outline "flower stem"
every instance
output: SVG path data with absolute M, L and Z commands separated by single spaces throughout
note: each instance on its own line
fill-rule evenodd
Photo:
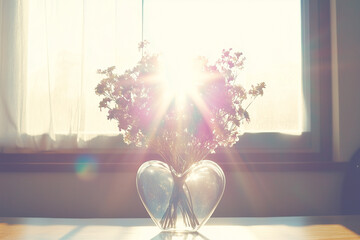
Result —
M 160 222 L 161 226 L 164 230 L 169 229 L 176 228 L 178 214 L 178 210 L 180 210 L 184 223 L 186 227 L 190 227 L 194 230 L 199 223 L 194 211 L 190 192 L 188 187 L 185 182 L 186 175 L 179 177 L 173 174 L 174 184 L 172 193 L 169 202 L 169 204 Z

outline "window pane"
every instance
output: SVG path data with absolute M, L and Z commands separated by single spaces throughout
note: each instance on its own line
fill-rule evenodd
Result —
M 172 0 L 145 0 L 145 38 L 151 42 L 155 49 L 171 56 L 181 70 L 181 55 L 194 56 L 201 55 L 214 59 L 221 54 L 222 49 L 232 48 L 243 53 L 246 58 L 245 67 L 238 79 L 246 86 L 260 82 L 265 81 L 267 85 L 264 96 L 256 100 L 249 110 L 252 120 L 250 124 L 245 126 L 247 132 L 276 132 L 299 133 L 303 131 L 302 69 L 301 26 L 301 0 L 198 0 L 194 1 Z
M 93 0 L 82 1 L 76 0 L 32 0 L 29 5 L 28 38 L 29 42 L 28 59 L 28 76 L 26 110 L 27 133 L 33 135 L 48 133 L 50 128 L 56 134 L 80 133 L 91 134 L 118 134 L 116 122 L 106 120 L 106 111 L 100 112 L 98 106 L 100 98 L 95 95 L 94 89 L 102 77 L 95 73 L 98 68 L 104 68 L 115 65 L 122 71 L 134 65 L 139 57 L 137 45 L 141 40 L 141 1 Z M 154 49 L 179 58 L 184 55 L 193 56 L 202 55 L 214 60 L 224 48 L 232 48 L 243 52 L 246 58 L 245 67 L 240 76 L 240 81 L 245 85 L 266 81 L 267 87 L 264 96 L 256 100 L 249 111 L 253 121 L 245 127 L 248 132 L 287 132 L 298 133 L 303 131 L 302 79 L 301 18 L 300 0 L 198 0 L 194 1 L 182 0 L 145 0 L 144 11 L 144 38 L 150 41 Z

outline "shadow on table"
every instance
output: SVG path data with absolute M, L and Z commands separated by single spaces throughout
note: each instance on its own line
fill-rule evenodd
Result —
M 346 223 L 344 224 L 343 225 L 343 226 L 350 230 L 354 233 L 355 233 L 360 236 L 360 229 L 359 225 L 358 225 L 355 223 Z
M 74 229 L 70 231 L 65 235 L 58 240 L 67 240 L 72 238 L 81 231 L 84 227 L 85 226 L 79 226 Z
M 179 233 L 165 232 L 161 232 L 151 239 L 152 240 L 211 240 L 198 232 L 190 233 Z

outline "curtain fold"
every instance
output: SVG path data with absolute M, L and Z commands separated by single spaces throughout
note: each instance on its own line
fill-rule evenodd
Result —
M 26 95 L 25 95 L 27 84 L 26 85 L 27 37 L 26 20 L 27 22 L 26 1 L 18 1 L 4 0 L 0 2 L 0 90 L 0 149 L 7 147 L 22 145 L 22 140 L 18 135 L 25 127 L 24 116 L 24 104 L 26 101 Z

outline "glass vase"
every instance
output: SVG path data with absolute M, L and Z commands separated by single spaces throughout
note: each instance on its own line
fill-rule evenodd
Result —
M 153 221 L 163 231 L 186 232 L 197 231 L 200 227 L 206 223 L 219 203 L 225 188 L 225 176 L 221 168 L 215 162 L 208 160 L 203 160 L 194 164 L 187 170 L 181 174 L 176 173 L 172 167 L 161 161 L 153 160 L 142 164 L 138 170 L 136 180 L 137 190 L 142 202 Z

